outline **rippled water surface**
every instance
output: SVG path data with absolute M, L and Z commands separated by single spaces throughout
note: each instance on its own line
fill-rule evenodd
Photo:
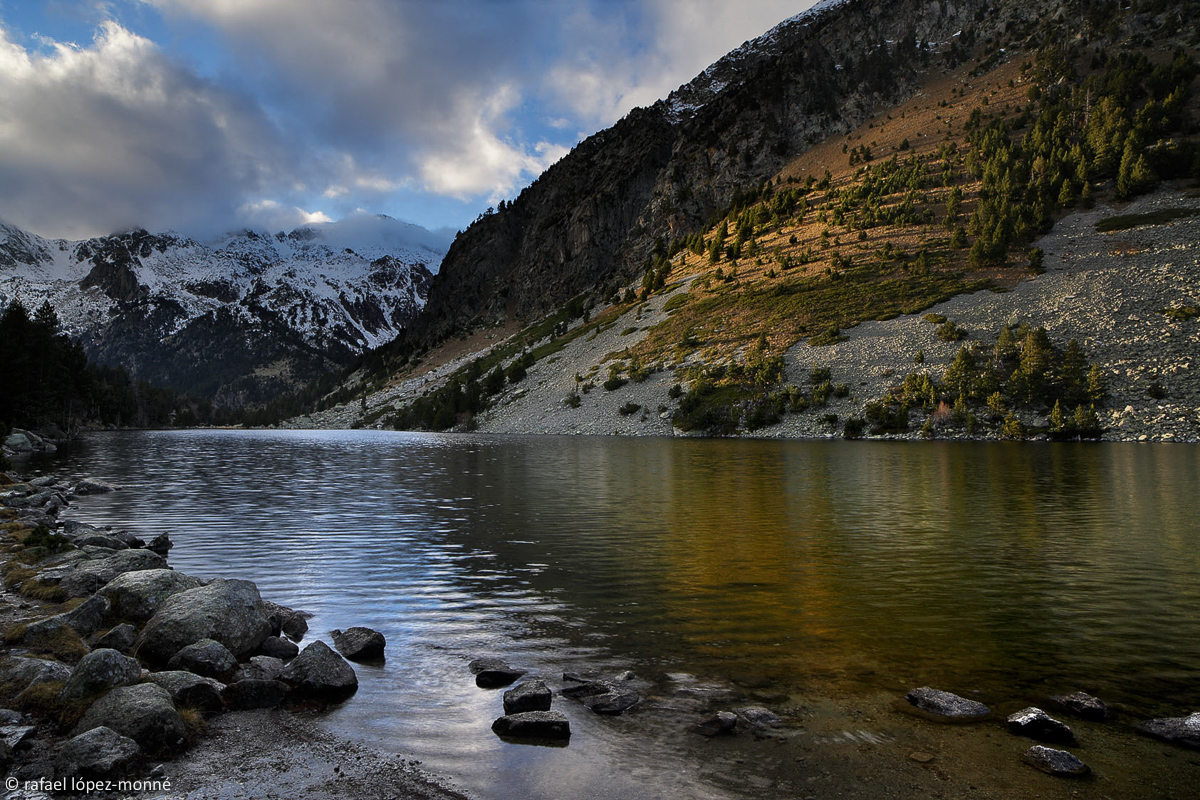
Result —
M 573 721 L 572 745 L 560 749 L 504 744 L 488 727 L 501 712 L 499 694 L 476 689 L 465 667 L 472 657 L 497 654 L 550 678 L 570 670 L 688 673 L 700 681 L 794 692 L 817 680 L 848 693 L 926 684 L 976 688 L 983 698 L 1019 697 L 1086 687 L 1113 702 L 1169 715 L 1200 706 L 1200 449 L 1189 446 L 798 442 L 455 436 L 367 432 L 191 432 L 98 434 L 46 470 L 111 479 L 126 490 L 81 500 L 70 513 L 85 521 L 128 527 L 146 538 L 166 529 L 175 541 L 171 565 L 192 575 L 254 579 L 266 598 L 313 612 L 310 638 L 356 624 L 377 628 L 388 638 L 387 663 L 359 669 L 361 690 L 328 718 L 331 727 L 416 758 L 485 797 L 721 797 L 732 791 L 689 776 L 687 747 L 671 745 L 681 735 L 631 718 L 603 718 L 556 700 Z

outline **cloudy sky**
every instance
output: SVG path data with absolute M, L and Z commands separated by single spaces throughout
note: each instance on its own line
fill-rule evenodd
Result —
M 732 48 L 814 4 L 809 0 L 384 0 L 0 0 L 0 219 L 51 237 L 82 238 L 135 226 L 202 236 L 242 226 L 278 229 L 365 212 L 386 214 L 432 228 L 462 228 L 487 206 L 513 196 L 582 138 L 615 122 L 632 108 L 659 100 Z

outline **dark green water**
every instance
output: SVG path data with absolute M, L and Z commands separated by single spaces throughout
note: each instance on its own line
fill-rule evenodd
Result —
M 388 636 L 387 666 L 360 669 L 361 691 L 327 720 L 335 728 L 418 758 L 486 797 L 721 797 L 738 792 L 687 776 L 691 753 L 672 731 L 687 709 L 603 719 L 559 699 L 577 733 L 563 750 L 505 745 L 489 731 L 500 697 L 475 688 L 464 666 L 474 656 L 496 654 L 553 679 L 565 669 L 689 674 L 701 684 L 789 696 L 816 689 L 854 697 L 930 684 L 1003 705 L 1083 688 L 1139 715 L 1178 715 L 1200 708 L 1200 448 L 1188 445 L 1121 445 L 716 441 L 595 438 L 443 436 L 365 432 L 206 432 L 99 434 L 46 470 L 107 478 L 126 487 L 121 493 L 84 499 L 70 513 L 85 521 L 126 526 L 145 536 L 168 530 L 176 544 L 170 563 L 192 575 L 252 578 L 265 597 L 314 612 L 312 636 L 361 623 Z

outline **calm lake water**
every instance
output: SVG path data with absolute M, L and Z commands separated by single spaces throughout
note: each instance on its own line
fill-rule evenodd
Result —
M 174 568 L 199 576 L 251 578 L 266 598 L 313 612 L 309 640 L 355 624 L 376 628 L 388 637 L 387 663 L 359 668 L 358 695 L 326 716 L 332 728 L 410 757 L 483 797 L 722 797 L 754 793 L 691 768 L 699 752 L 684 727 L 703 707 L 697 699 L 727 689 L 781 703 L 814 689 L 850 698 L 929 684 L 999 703 L 1082 689 L 1146 715 L 1178 715 L 1200 708 L 1200 449 L 1193 446 L 739 441 L 426 435 L 376 432 L 187 432 L 96 434 L 66 458 L 40 466 L 66 476 L 95 475 L 126 487 L 119 493 L 83 499 L 68 513 L 88 522 L 126 527 L 145 537 L 169 530 Z M 489 731 L 502 710 L 499 693 L 476 689 L 465 664 L 480 655 L 499 655 L 554 682 L 564 670 L 636 673 L 651 703 L 622 718 L 602 718 L 563 698 L 555 704 L 572 719 L 574 736 L 566 749 L 504 744 Z

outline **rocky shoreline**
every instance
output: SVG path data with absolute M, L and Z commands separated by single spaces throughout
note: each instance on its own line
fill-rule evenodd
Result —
M 194 797 L 237 771 L 251 747 L 245 729 L 275 744 L 272 775 L 238 781 L 245 795 L 225 791 L 221 796 L 260 796 L 276 784 L 291 785 L 300 796 L 356 797 L 364 787 L 393 796 L 439 799 L 459 797 L 405 762 L 339 741 L 317 730 L 303 715 L 341 701 L 355 692 L 359 680 L 349 660 L 381 659 L 384 642 L 378 633 L 358 627 L 332 633 L 335 649 L 319 639 L 306 642 L 308 614 L 264 600 L 252 581 L 223 579 L 203 580 L 175 571 L 166 562 L 172 543 L 164 533 L 147 543 L 128 532 L 57 519 L 59 512 L 79 496 L 118 490 L 107 482 L 89 479 L 66 485 L 50 475 L 27 481 L 12 473 L 0 473 L 0 523 L 5 546 L 0 613 L 4 642 L 0 655 L 0 761 L 7 774 L 6 798 L 39 798 L 53 795 Z M 350 751 L 361 775 L 352 780 L 340 770 Z M 324 759 L 330 772 L 326 775 L 312 767 Z

